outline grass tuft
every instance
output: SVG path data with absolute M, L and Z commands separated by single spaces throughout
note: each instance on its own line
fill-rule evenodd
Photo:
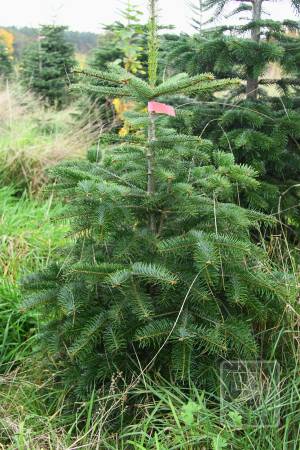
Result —
M 12 181 L 21 192 L 25 189 L 31 193 L 37 193 L 45 182 L 47 169 L 64 159 L 70 158 L 75 159 L 84 156 L 89 148 L 98 138 L 101 131 L 101 124 L 80 119 L 76 103 L 64 110 L 58 111 L 47 109 L 31 94 L 22 90 L 18 84 L 8 85 L 0 91 L 0 182 L 1 186 L 9 185 Z

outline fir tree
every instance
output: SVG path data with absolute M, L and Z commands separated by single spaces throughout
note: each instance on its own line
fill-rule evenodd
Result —
M 98 47 L 93 51 L 91 61 L 91 66 L 97 70 L 105 70 L 110 62 L 120 65 L 130 72 L 136 74 L 146 74 L 147 68 L 147 44 L 145 30 L 146 32 L 147 26 L 140 23 L 141 17 L 143 14 L 138 8 L 129 1 L 125 9 L 121 13 L 121 20 L 105 27 L 106 33 L 100 37 Z
M 67 102 L 67 96 L 70 72 L 75 64 L 73 47 L 66 41 L 65 34 L 66 27 L 60 26 L 44 25 L 41 29 L 38 40 L 32 45 L 28 47 L 24 54 L 21 66 L 21 77 L 25 85 L 30 88 L 50 105 L 60 107 Z
M 219 77 L 233 76 L 238 77 L 245 82 L 240 87 L 238 93 L 245 92 L 248 99 L 254 100 L 264 91 L 259 91 L 259 85 L 269 84 L 292 85 L 297 82 L 293 77 L 299 70 L 299 62 L 297 56 L 299 52 L 299 39 L 297 35 L 299 31 L 299 22 L 288 20 L 282 22 L 261 18 L 258 20 L 251 20 L 242 25 L 226 25 L 207 29 L 193 36 L 181 35 L 171 50 L 169 60 L 175 67 L 187 70 L 193 75 L 199 73 L 199 70 L 209 70 Z M 282 66 L 290 76 L 285 78 L 281 77 L 265 80 L 264 76 L 272 63 L 276 63 Z M 251 10 L 253 15 L 256 15 L 255 0 L 251 6 L 247 5 L 247 9 Z M 241 5 L 231 15 L 239 14 L 245 5 Z M 210 4 L 214 2 L 206 2 L 206 5 Z M 248 37 L 251 32 L 251 38 Z
M 84 71 L 81 76 L 97 80 L 98 85 L 88 84 L 85 79 L 80 88 L 107 96 L 129 98 L 137 102 L 139 112 L 130 112 L 128 119 L 136 130 L 124 139 L 114 134 L 103 136 L 101 147 L 89 153 L 89 161 L 62 163 L 51 172 L 56 182 L 54 188 L 68 201 L 64 218 L 70 220 L 72 241 L 64 250 L 65 258 L 52 263 L 44 272 L 30 276 L 25 283 L 28 293 L 23 307 L 43 309 L 47 323 L 40 341 L 52 361 L 61 367 L 64 381 L 81 394 L 90 386 L 109 381 L 114 373 L 121 371 L 129 380 L 143 368 L 183 382 L 191 378 L 200 385 L 211 382 L 213 373 L 222 359 L 267 357 L 267 348 L 260 347 L 261 339 L 256 338 L 255 331 L 273 329 L 282 317 L 287 301 L 294 301 L 293 279 L 275 268 L 263 248 L 252 243 L 251 232 L 270 219 L 262 214 L 239 206 L 236 194 L 257 189 L 256 173 L 249 166 L 236 164 L 232 154 L 215 150 L 211 142 L 195 136 L 179 134 L 169 126 L 169 118 L 152 113 L 143 112 L 149 101 L 181 95 L 193 95 L 229 88 L 235 80 L 216 80 L 209 73 L 190 77 L 184 72 L 157 84 L 157 61 L 158 43 L 156 31 L 155 0 L 151 0 L 149 28 L 149 82 L 144 81 L 120 67 L 113 66 L 107 71 Z

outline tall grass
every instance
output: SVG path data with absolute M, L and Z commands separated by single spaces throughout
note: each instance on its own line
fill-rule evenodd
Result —
M 50 221 L 50 216 L 58 214 L 63 208 L 59 205 L 53 206 L 51 198 L 41 201 L 31 199 L 25 194 L 20 198 L 16 198 L 14 188 L 10 187 L 0 188 L 0 374 L 17 365 L 32 353 L 39 321 L 39 317 L 35 314 L 28 313 L 24 314 L 20 312 L 19 307 L 21 294 L 18 284 L 19 278 L 28 273 L 46 265 L 53 252 L 62 244 L 65 238 L 66 226 L 61 223 L 55 224 Z
M 84 156 L 91 144 L 95 142 L 101 132 L 101 123 L 81 119 L 76 103 L 64 110 L 60 111 L 45 109 L 42 103 L 29 92 L 25 92 L 18 84 L 11 85 L 7 84 L 0 92 L 0 182 L 2 186 L 12 183 L 21 190 L 27 189 L 30 193 L 38 191 L 46 180 L 46 170 L 63 159 L 70 158 L 74 159 Z
M 6 373 L 12 368 L 23 362 L 25 358 L 32 354 L 33 347 L 35 342 L 36 334 L 38 323 L 37 316 L 29 313 L 23 314 L 19 311 L 20 293 L 18 288 L 11 283 L 0 278 L 0 373 Z
M 52 378 L 47 384 L 34 384 L 26 379 L 26 373 L 14 373 L 3 378 L 0 393 L 0 439 L 7 449 L 23 448 L 24 450 L 53 449 L 73 450 L 77 449 L 164 450 L 192 450 L 196 449 L 209 450 L 231 449 L 236 450 L 298 450 L 300 439 L 300 374 L 295 370 L 280 382 L 280 397 L 275 416 L 272 407 L 268 408 L 262 416 L 261 410 L 249 407 L 245 402 L 235 409 L 229 404 L 225 414 L 220 415 L 220 399 L 197 390 L 194 385 L 185 390 L 160 379 L 155 382 L 146 379 L 126 395 L 112 383 L 111 393 L 103 397 L 99 391 L 93 391 L 89 400 L 71 410 L 65 407 L 65 393 L 56 386 Z M 139 413 L 128 423 L 130 406 L 134 403 L 139 406 Z
M 21 198 L 15 197 L 15 187 L 5 187 L 0 189 L 0 277 L 5 277 L 7 280 L 14 281 L 21 275 L 32 271 L 46 264 L 51 256 L 54 249 L 62 245 L 67 228 L 65 224 L 59 223 L 51 223 L 50 216 L 55 216 L 61 211 L 62 207 L 58 205 L 52 206 L 52 198 L 41 201 L 29 199 L 25 192 Z

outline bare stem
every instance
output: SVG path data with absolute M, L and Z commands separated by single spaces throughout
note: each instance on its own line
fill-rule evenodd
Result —
M 154 162 L 155 154 L 153 144 L 156 138 L 155 122 L 154 113 L 149 113 L 148 139 L 147 156 L 147 178 L 148 176 L 147 191 L 148 195 L 153 195 L 155 192 Z M 150 227 L 151 231 L 156 232 L 155 220 L 155 216 L 152 212 L 150 215 Z
M 158 47 L 157 24 L 157 13 L 156 8 L 157 0 L 149 0 L 149 9 L 150 17 L 149 15 L 148 34 L 148 72 L 149 82 L 152 88 L 155 86 L 157 78 L 157 65 Z
M 154 87 L 156 83 L 157 73 L 157 52 L 158 46 L 156 12 L 156 6 L 157 0 L 149 0 L 149 31 L 148 42 L 149 82 L 152 87 Z M 155 118 L 155 114 L 150 112 L 149 113 L 148 138 L 147 155 L 147 192 L 149 196 L 153 196 L 155 193 L 155 176 L 154 172 L 155 160 L 155 151 L 153 143 L 154 143 L 156 139 Z M 155 214 L 151 211 L 149 219 L 149 225 L 152 232 L 156 233 L 156 227 Z

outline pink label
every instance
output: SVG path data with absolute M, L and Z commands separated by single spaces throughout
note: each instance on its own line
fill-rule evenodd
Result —
M 176 114 L 175 109 L 171 106 L 166 104 L 153 101 L 150 101 L 148 104 L 148 111 L 160 114 L 165 114 L 171 116 L 176 116 Z

